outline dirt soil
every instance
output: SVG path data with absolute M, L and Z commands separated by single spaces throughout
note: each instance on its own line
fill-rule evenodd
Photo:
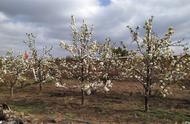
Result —
M 186 90 L 182 91 L 178 90 L 175 90 L 173 95 L 164 98 L 160 96 L 152 96 L 150 99 L 150 110 L 147 114 L 143 110 L 143 101 L 142 88 L 139 84 L 135 82 L 121 81 L 115 81 L 111 92 L 107 93 L 99 92 L 90 96 L 85 96 L 85 104 L 81 106 L 80 102 L 81 94 L 79 90 L 74 89 L 70 90 L 66 89 L 58 88 L 52 83 L 45 84 L 43 87 L 43 90 L 40 94 L 38 85 L 29 86 L 23 89 L 16 89 L 15 93 L 13 98 L 10 98 L 8 89 L 2 88 L 0 90 L 0 103 L 6 103 L 11 106 L 11 108 L 17 111 L 31 114 L 38 120 L 39 124 L 42 122 L 45 124 L 57 123 L 64 124 L 104 124 L 125 124 L 130 123 L 155 124 L 164 124 L 168 123 L 174 124 L 174 123 L 178 124 L 183 123 L 190 121 L 190 90 Z M 71 80 L 66 81 L 71 84 L 77 83 L 77 81 Z

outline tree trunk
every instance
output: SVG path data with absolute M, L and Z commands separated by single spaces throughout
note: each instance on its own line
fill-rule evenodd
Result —
M 145 112 L 148 112 L 149 110 L 149 103 L 148 105 L 149 99 L 149 93 L 150 93 L 148 89 L 145 89 L 144 102 L 144 108 Z
M 14 90 L 13 86 L 11 87 L 10 88 L 10 97 L 12 98 L 14 95 Z
M 152 96 L 152 90 L 150 88 L 149 92 L 149 96 Z
M 84 71 L 83 58 L 81 61 L 82 65 L 81 72 L 81 82 L 83 86 L 84 83 Z M 81 105 L 85 104 L 84 103 L 84 91 L 85 90 L 81 89 Z
M 39 85 L 39 89 L 41 93 L 42 90 L 42 83 L 40 82 Z
M 148 59 L 146 61 L 146 67 L 147 65 L 146 69 L 147 73 L 146 74 L 146 83 L 144 87 L 145 91 L 144 96 L 144 106 L 145 112 L 148 112 L 149 108 L 149 103 L 148 105 L 149 101 L 149 95 L 151 91 L 151 88 L 150 87 L 152 83 L 151 84 L 152 75 L 151 77 L 152 73 L 152 67 L 150 63 L 152 62 L 152 58 L 148 57 Z M 146 51 L 148 56 L 151 52 L 151 37 L 150 39 L 151 34 L 151 30 L 149 29 L 148 28 L 147 37 L 147 47 Z
M 81 90 L 81 105 L 85 104 L 84 103 L 84 92 L 82 88 Z

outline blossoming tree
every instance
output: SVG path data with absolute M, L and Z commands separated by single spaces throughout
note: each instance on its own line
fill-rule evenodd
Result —
M 2 58 L 1 63 L 1 78 L 0 76 L 1 81 L 3 84 L 4 85 L 10 88 L 10 96 L 13 97 L 14 93 L 14 88 L 19 85 L 20 82 L 25 81 L 26 81 L 26 78 L 24 74 L 27 70 L 27 66 L 28 66 L 26 62 L 23 59 L 22 55 L 14 56 L 12 51 L 8 51 L 5 57 Z
M 66 57 L 66 59 L 64 58 L 55 58 L 57 59 L 53 59 L 52 63 L 51 61 L 52 65 L 53 76 L 56 83 L 55 82 L 56 87 L 66 88 L 67 90 L 68 86 L 68 85 L 66 81 L 64 81 L 65 79 L 74 78 L 74 73 L 72 72 L 75 72 L 74 67 L 73 69 L 73 65 L 70 60 L 69 62 Z
M 79 30 L 76 25 L 74 17 L 72 16 L 71 26 L 73 38 L 71 46 L 62 41 L 60 45 L 63 48 L 70 52 L 75 60 L 75 66 L 73 66 L 74 70 L 77 70 L 74 72 L 79 72 L 77 76 L 80 82 L 81 96 L 81 104 L 84 104 L 84 95 L 85 93 L 90 94 L 93 86 L 94 87 L 99 86 L 97 82 L 93 83 L 89 83 L 97 79 L 97 61 L 99 50 L 99 44 L 95 41 L 92 38 L 92 26 L 90 29 L 89 27 L 83 20 L 83 23 Z
M 29 59 L 29 64 L 30 68 L 32 71 L 34 76 L 35 82 L 35 83 L 39 84 L 39 89 L 41 92 L 42 88 L 42 84 L 49 81 L 50 80 L 52 80 L 52 76 L 48 75 L 50 74 L 49 71 L 50 73 L 49 66 L 51 65 L 49 61 L 51 59 L 51 55 L 50 53 L 52 49 L 52 47 L 50 48 L 44 47 L 41 54 L 40 54 L 39 50 L 37 50 L 36 46 L 35 42 L 36 44 L 35 38 L 36 38 L 32 33 L 30 34 L 26 34 L 28 39 L 25 41 L 23 42 L 26 44 L 30 51 L 31 55 L 31 57 Z
M 101 81 L 104 85 L 104 91 L 109 91 L 112 86 L 111 80 L 114 78 L 112 73 L 116 70 L 113 70 L 116 68 L 113 68 L 119 66 L 117 65 L 119 60 L 115 54 L 114 55 L 113 49 L 113 45 L 110 38 L 106 38 L 105 42 L 101 43 L 99 47 L 100 47 L 99 54 L 99 61 L 100 61 L 98 66 L 100 71 L 99 77 L 100 79 L 100 83 Z
M 172 47 L 183 47 L 185 46 L 181 44 L 181 41 L 173 42 L 172 43 L 171 37 L 174 33 L 173 28 L 169 28 L 168 30 L 162 38 L 159 38 L 153 31 L 152 25 L 153 19 L 153 17 L 149 19 L 149 20 L 145 22 L 144 29 L 145 30 L 143 39 L 139 33 L 139 26 L 134 29 L 128 26 L 129 29 L 132 36 L 132 40 L 136 45 L 136 49 L 133 49 L 128 56 L 125 64 L 129 66 L 126 67 L 127 76 L 129 76 L 135 78 L 142 86 L 144 90 L 144 106 L 146 113 L 149 109 L 149 97 L 154 86 L 159 85 L 160 87 L 161 93 L 165 96 L 169 94 L 170 92 L 169 90 L 171 85 L 179 81 L 184 78 L 185 73 L 180 70 L 183 68 L 183 64 L 181 64 L 182 59 L 183 61 L 184 55 L 180 54 L 181 55 L 175 55 L 175 53 Z

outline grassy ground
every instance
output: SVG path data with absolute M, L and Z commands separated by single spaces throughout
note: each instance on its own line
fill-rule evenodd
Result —
M 122 123 L 120 124 L 133 123 L 147 124 L 154 123 L 161 123 L 165 124 L 167 123 L 176 124 L 188 121 L 190 122 L 190 90 L 180 91 L 176 90 L 174 95 L 167 97 L 169 98 L 155 97 L 151 97 L 150 102 L 150 110 L 147 114 L 143 112 L 143 97 L 140 92 L 140 88 L 137 83 L 133 82 L 114 82 L 114 86 L 111 92 L 107 94 L 104 94 L 100 92 L 94 95 L 85 97 L 85 105 L 80 105 L 80 92 L 77 90 L 66 90 L 61 88 L 57 88 L 52 84 L 48 84 L 44 85 L 43 90 L 40 94 L 38 91 L 38 86 L 36 85 L 30 86 L 23 89 L 16 90 L 13 98 L 9 98 L 9 91 L 5 89 L 1 89 L 0 96 L 0 102 L 4 102 L 11 106 L 11 108 L 17 111 L 33 114 L 37 118 L 47 123 L 48 120 L 54 119 L 58 121 L 68 123 L 72 122 L 75 123 L 88 123 L 97 124 L 102 123 L 109 124 Z M 72 83 L 75 81 L 69 81 Z

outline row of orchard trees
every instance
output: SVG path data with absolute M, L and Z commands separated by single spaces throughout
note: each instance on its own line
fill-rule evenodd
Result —
M 82 84 L 87 81 L 92 81 L 92 73 L 94 72 L 89 73 L 89 67 L 95 68 L 91 70 L 96 72 L 97 67 L 101 67 L 103 73 L 100 77 L 99 73 L 94 76 L 95 80 L 102 79 L 106 81 L 111 78 L 110 74 L 111 70 L 116 67 L 124 77 L 128 78 L 132 78 L 139 82 L 142 86 L 144 91 L 144 105 L 145 111 L 148 111 L 148 104 L 149 98 L 152 94 L 152 90 L 157 86 L 160 86 L 160 91 L 164 97 L 171 94 L 171 85 L 178 84 L 180 88 L 184 88 L 182 80 L 188 79 L 188 75 L 190 58 L 188 54 L 188 48 L 180 41 L 172 42 L 171 38 L 174 32 L 172 28 L 168 28 L 168 30 L 162 38 L 158 37 L 153 30 L 152 26 L 153 20 L 153 16 L 150 19 L 146 21 L 143 27 L 145 32 L 144 31 L 144 36 L 139 35 L 139 26 L 134 29 L 129 26 L 127 26 L 132 36 L 132 41 L 136 44 L 136 48 L 129 50 L 125 45 L 119 53 L 123 54 L 124 60 L 121 59 L 118 54 L 116 55 L 118 49 L 115 49 L 110 45 L 111 43 L 110 39 L 106 39 L 105 43 L 99 44 L 92 40 L 92 32 L 85 23 L 81 26 L 81 30 L 78 31 L 76 27 L 74 18 L 72 18 L 72 22 L 71 26 L 73 35 L 73 40 L 72 44 L 68 45 L 63 42 L 61 44 L 62 47 L 74 55 L 72 56 L 78 58 L 77 68 L 81 74 L 79 79 L 82 85 L 81 92 L 84 90 L 86 85 Z M 184 51 L 180 54 L 175 54 L 173 48 L 182 47 L 180 48 Z M 93 63 L 96 62 L 99 61 L 98 66 Z
M 97 41 L 92 41 L 92 28 L 90 29 L 84 21 L 78 32 L 77 27 L 74 20 L 73 16 L 71 25 L 73 34 L 73 45 L 68 45 L 63 42 L 61 42 L 60 46 L 67 50 L 71 52 L 72 56 L 72 60 L 67 62 L 67 59 L 56 59 L 52 57 L 51 53 L 52 47 L 50 48 L 45 47 L 41 50 L 38 50 L 36 44 L 36 40 L 35 42 L 36 37 L 31 33 L 27 34 L 27 40 L 24 41 L 29 50 L 29 56 L 27 52 L 23 54 L 25 55 L 14 56 L 12 51 L 7 52 L 6 56 L 1 58 L 1 71 L 4 73 L 1 73 L 0 78 L 3 85 L 9 85 L 10 89 L 11 96 L 13 96 L 13 92 L 15 87 L 22 86 L 27 86 L 29 79 L 33 78 L 34 82 L 33 84 L 39 84 L 39 91 L 43 90 L 42 89 L 42 85 L 47 82 L 55 80 L 56 86 L 65 88 L 67 87 L 63 80 L 64 76 L 67 75 L 67 77 L 76 78 L 80 81 L 77 86 L 81 91 L 81 104 L 85 103 L 84 102 L 84 95 L 87 94 L 89 95 L 97 91 L 102 89 L 107 92 L 112 86 L 107 69 L 110 67 L 108 63 L 111 58 L 113 58 L 110 39 L 106 39 L 106 42 L 101 44 L 96 42 Z
M 158 37 L 154 32 L 152 26 L 153 18 L 151 18 L 145 22 L 143 29 L 144 29 L 144 36 L 139 35 L 139 27 L 133 28 L 127 26 L 132 36 L 132 41 L 136 44 L 136 48 L 130 49 L 123 45 L 123 47 L 114 48 L 113 44 L 109 38 L 100 43 L 93 39 L 93 28 L 88 26 L 83 20 L 81 27 L 77 26 L 73 15 L 71 19 L 72 41 L 70 45 L 61 40 L 60 46 L 71 53 L 72 57 L 72 61 L 68 61 L 67 59 L 63 59 L 59 60 L 52 57 L 51 52 L 52 48 L 44 47 L 41 53 L 37 50 L 35 42 L 35 36 L 32 34 L 27 34 L 28 39 L 24 42 L 29 47 L 30 55 L 26 53 L 22 56 L 14 56 L 12 52 L 8 52 L 6 56 L 1 58 L 0 67 L 0 80 L 3 85 L 7 85 L 10 89 L 11 96 L 13 96 L 13 90 L 15 86 L 21 85 L 21 86 L 25 85 L 28 79 L 33 75 L 34 83 L 39 84 L 40 92 L 42 89 L 42 85 L 50 80 L 54 80 L 56 86 L 65 88 L 70 84 L 63 83 L 64 76 L 79 79 L 77 87 L 81 90 L 81 104 L 84 104 L 84 98 L 85 94 L 89 95 L 99 90 L 109 91 L 112 86 L 111 80 L 114 78 L 110 73 L 117 70 L 120 75 L 125 78 L 132 78 L 139 82 L 143 86 L 144 104 L 145 111 L 148 111 L 149 98 L 152 94 L 153 89 L 158 85 L 163 96 L 169 95 L 171 92 L 171 85 L 175 84 L 179 84 L 179 87 L 184 88 L 182 80 L 188 79 L 190 62 L 190 58 L 188 54 L 188 49 L 180 41 L 174 42 L 171 39 L 174 32 L 170 27 L 163 37 Z M 171 47 L 181 47 L 184 51 L 180 54 L 176 54 Z

